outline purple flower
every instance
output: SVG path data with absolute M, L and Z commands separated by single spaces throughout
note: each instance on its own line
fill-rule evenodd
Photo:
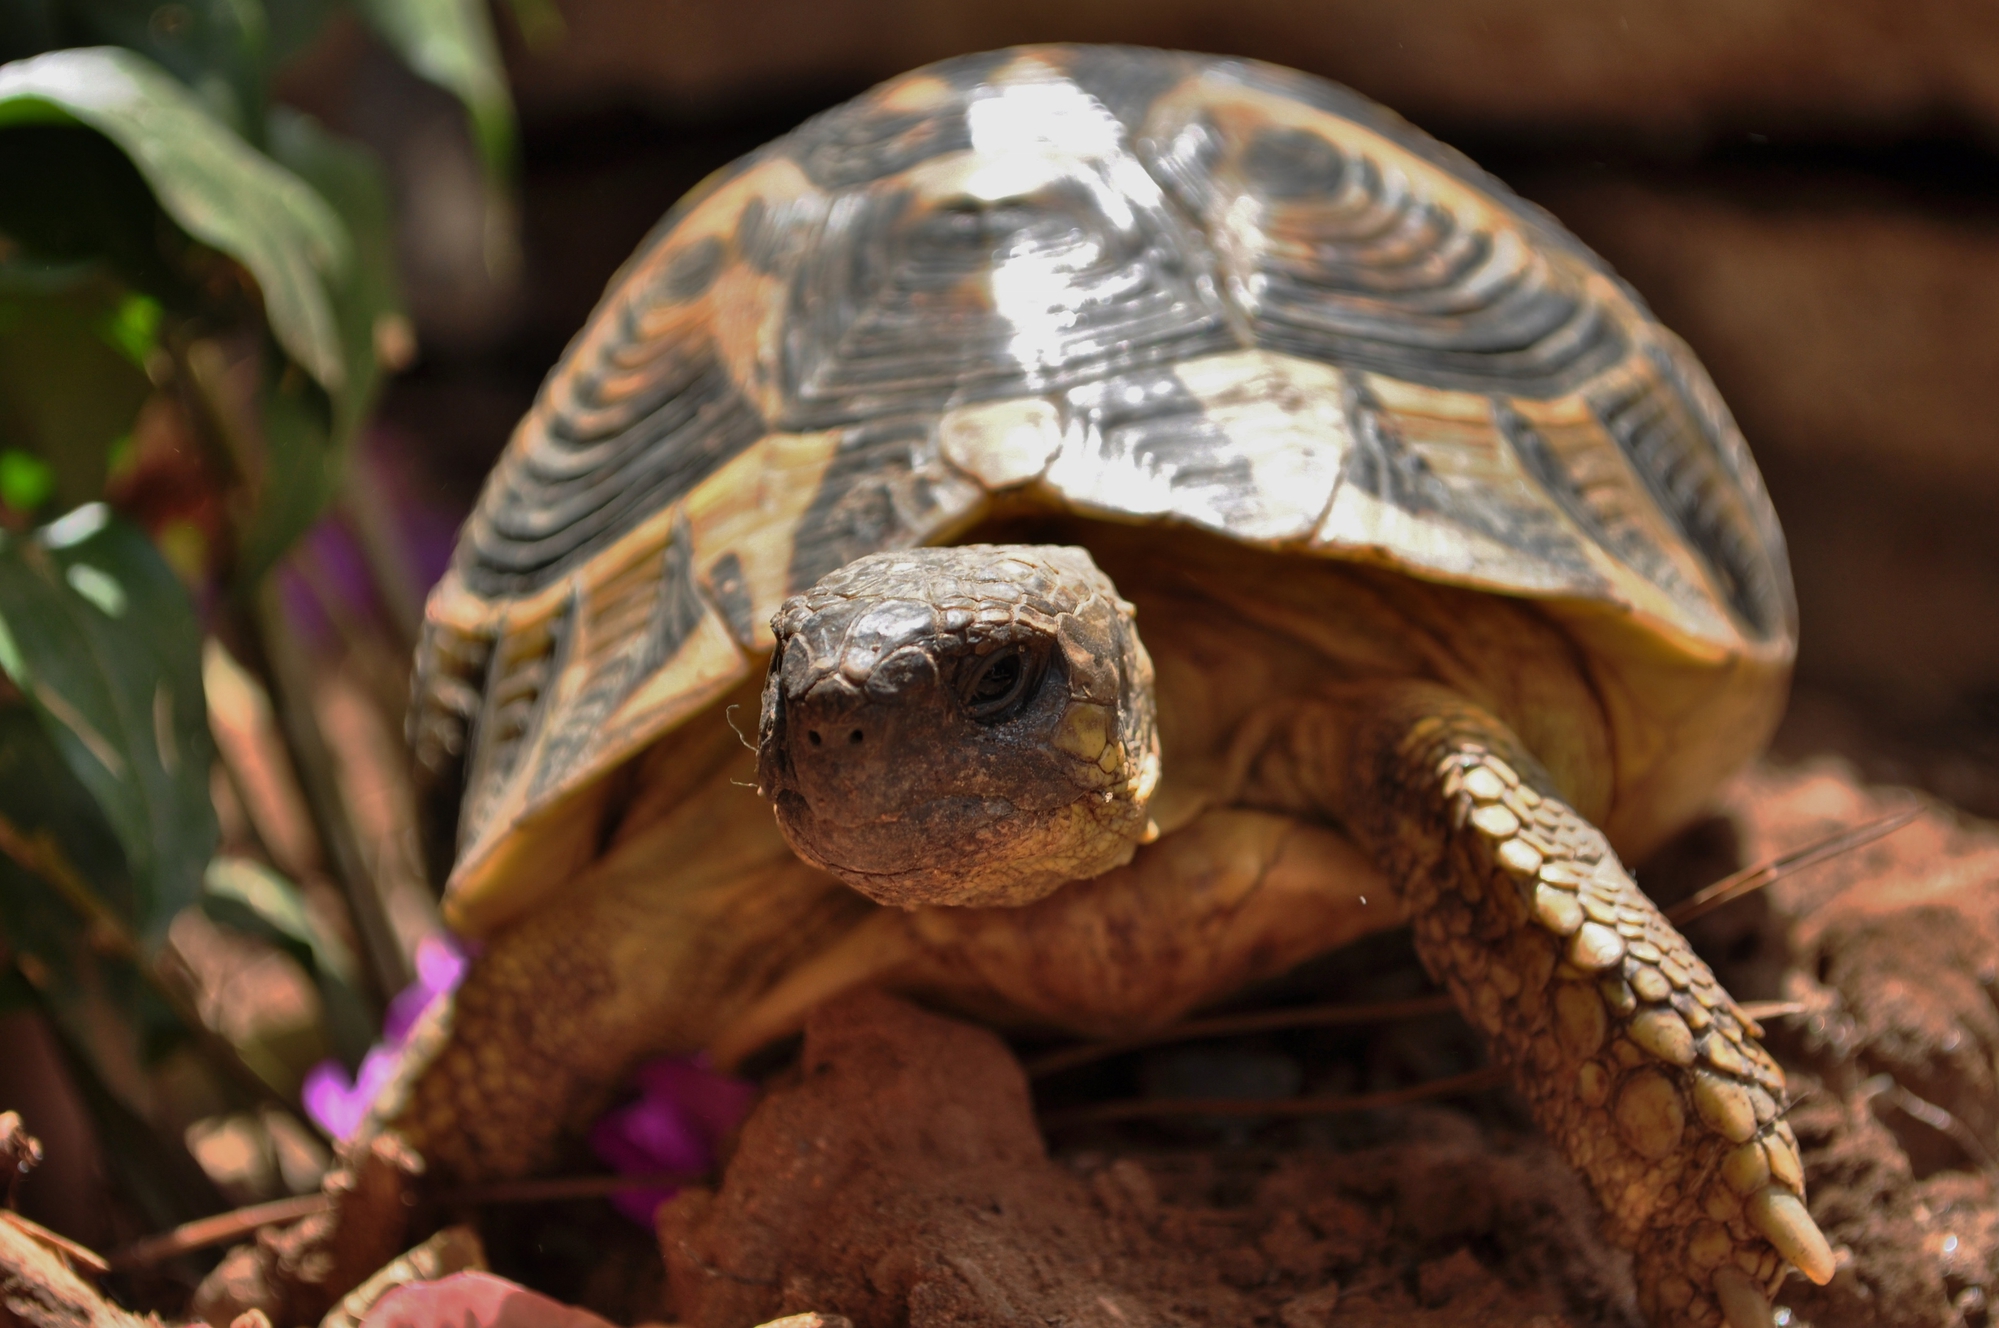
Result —
M 419 940 L 414 958 L 417 980 L 391 999 L 384 1021 L 384 1040 L 391 1045 L 400 1046 L 423 1013 L 439 998 L 455 990 L 466 970 L 467 954 L 454 942 L 443 935 L 426 935 Z
M 706 1055 L 656 1059 L 636 1069 L 637 1100 L 604 1114 L 591 1129 L 588 1140 L 598 1156 L 622 1175 L 669 1173 L 697 1176 L 713 1168 L 719 1143 L 742 1121 L 757 1094 L 754 1084 L 715 1072 Z M 307 1114 L 332 1138 L 345 1143 L 360 1129 L 371 1102 L 395 1073 L 403 1048 L 413 1028 L 432 1004 L 456 988 L 468 966 L 466 952 L 446 937 L 424 937 L 416 952 L 417 981 L 390 1001 L 382 1041 L 369 1050 L 351 1081 L 339 1060 L 325 1060 L 309 1070 L 300 1093 Z M 614 1204 L 634 1221 L 650 1226 L 657 1208 L 677 1191 L 673 1186 L 626 1191 L 611 1197 Z
M 607 1113 L 594 1124 L 588 1140 L 599 1157 L 622 1174 L 635 1175 L 664 1172 L 698 1175 L 714 1166 L 717 1147 L 745 1116 L 757 1093 L 753 1084 L 715 1072 L 705 1055 L 688 1058 L 663 1058 L 643 1064 L 633 1076 L 641 1094 L 636 1101 Z M 651 1227 L 657 1208 L 677 1191 L 669 1187 L 626 1191 L 612 1196 L 613 1204 L 635 1221 Z
M 466 971 L 466 953 L 446 935 L 428 935 L 419 940 L 415 957 L 417 980 L 390 1000 L 384 1027 L 384 1038 L 368 1051 L 352 1081 L 339 1060 L 328 1058 L 309 1069 L 301 1087 L 302 1104 L 310 1118 L 335 1140 L 345 1142 L 358 1131 L 375 1096 L 392 1077 L 411 1029 L 434 1002 L 455 989 Z

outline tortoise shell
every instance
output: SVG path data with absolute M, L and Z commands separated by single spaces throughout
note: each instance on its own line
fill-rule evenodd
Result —
M 1663 656 L 1780 682 L 1795 647 L 1795 611 L 1780 529 L 1745 444 L 1700 366 L 1600 261 L 1544 213 L 1394 115 L 1334 83 L 1253 61 L 1106 47 L 1028 47 L 945 61 L 888 82 L 720 170 L 679 202 L 618 274 L 507 445 L 428 604 L 411 724 L 420 767 L 460 800 L 448 913 L 474 932 L 511 915 L 591 848 L 590 792 L 614 769 L 760 671 L 779 602 L 860 554 L 951 540 L 1004 502 L 1140 523 L 1180 523 L 1300 556 L 1364 560 L 1422 578 L 1537 599 L 1600 625 L 1584 648 Z

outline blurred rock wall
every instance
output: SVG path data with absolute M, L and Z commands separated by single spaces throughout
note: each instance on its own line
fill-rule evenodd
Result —
M 1667 4 L 1604 0 L 761 0 L 563 0 L 566 40 L 516 64 L 518 93 L 532 114 L 623 98 L 685 114 L 714 113 L 796 86 L 864 85 L 947 55 L 1034 41 L 1124 42 L 1265 58 L 1344 81 L 1427 126 L 1477 126 L 1494 133 L 1632 137 L 1679 142 L 1748 125 L 1767 133 L 1838 129 L 1867 137 L 1950 117 L 1999 126 L 1999 9 L 1960 0 L 1688 0 Z

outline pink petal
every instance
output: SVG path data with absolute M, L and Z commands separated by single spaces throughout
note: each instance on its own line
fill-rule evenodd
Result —
M 714 1071 L 704 1055 L 691 1058 L 660 1058 L 640 1066 L 633 1076 L 644 1099 L 669 1101 L 678 1105 L 686 1118 L 694 1124 L 711 1148 L 737 1127 L 755 1101 L 757 1089 L 753 1083 Z
M 418 983 L 429 990 L 440 993 L 453 990 L 462 979 L 467 965 L 467 955 L 450 937 L 440 933 L 432 933 L 419 938 L 414 957 Z
M 606 1320 L 493 1275 L 479 1272 L 460 1272 L 435 1281 L 407 1284 L 387 1292 L 364 1317 L 360 1328 L 613 1328 Z
M 693 1124 L 671 1102 L 644 1099 L 604 1114 L 592 1127 L 588 1140 L 595 1154 L 623 1175 L 639 1175 L 656 1172 L 676 1172 L 692 1176 L 704 1172 L 712 1163 L 712 1152 Z M 617 1209 L 641 1224 L 650 1225 L 657 1207 L 677 1192 L 674 1187 L 624 1191 L 610 1196 Z
M 307 1073 L 301 1086 L 301 1102 L 309 1117 L 334 1139 L 344 1141 L 357 1130 L 365 1112 L 366 1101 L 354 1088 L 343 1065 L 336 1059 L 327 1059 L 315 1065 Z

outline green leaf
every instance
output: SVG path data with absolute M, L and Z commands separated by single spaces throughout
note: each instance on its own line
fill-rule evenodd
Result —
M 256 0 L 79 0 L 53 0 L 60 15 L 61 39 L 49 41 L 44 48 L 111 45 L 131 50 L 161 66 L 198 95 L 211 111 L 237 132 L 250 136 L 261 120 L 270 59 L 266 5 Z
M 271 330 L 288 353 L 330 392 L 339 392 L 348 372 L 327 286 L 343 272 L 351 246 L 338 216 L 308 184 L 257 152 L 207 111 L 200 100 L 156 65 L 131 52 L 108 46 L 54 51 L 0 67 L 0 127 L 76 120 L 113 140 L 135 163 L 168 213 L 185 231 L 236 259 L 258 280 Z
M 92 279 L 80 279 L 41 293 L 0 288 L 0 438 L 7 445 L 0 459 L 0 500 L 18 512 L 33 513 L 50 501 L 67 508 L 102 496 L 111 445 L 133 429 L 138 412 L 153 389 L 143 370 L 106 336 L 111 324 L 123 318 L 134 320 L 120 300 L 120 287 L 99 269 Z M 151 301 L 135 296 L 136 303 L 158 309 Z
M 466 107 L 491 181 L 504 180 L 511 172 L 514 141 L 514 113 L 498 46 L 485 0 L 356 0 L 356 7 L 378 34 L 417 74 L 455 94 Z
M 567 25 L 553 0 L 511 0 L 510 9 L 523 42 L 530 51 L 538 54 L 558 46 L 567 36 Z
M 48 464 L 32 454 L 18 449 L 0 450 L 0 502 L 17 514 L 32 515 L 53 495 L 55 487 L 54 471 Z
M 259 398 L 265 460 L 254 511 L 240 528 L 235 579 L 240 586 L 252 586 L 282 559 L 295 541 L 329 505 L 339 488 L 343 457 L 325 402 L 298 374 L 268 373 Z
M 32 538 L 10 538 L 0 545 L 0 665 L 28 698 L 68 769 L 92 796 L 121 846 L 133 882 L 128 919 L 148 944 L 157 944 L 175 912 L 199 898 L 202 874 L 218 835 L 208 788 L 213 757 L 200 678 L 200 636 L 187 595 L 172 572 L 142 533 L 92 503 L 39 530 Z
M 67 897 L 55 874 L 34 870 L 16 858 L 23 845 L 52 847 L 83 888 L 123 924 L 136 915 L 137 894 L 118 840 L 89 792 L 76 777 L 34 713 L 23 705 L 0 706 L 0 818 L 4 818 L 7 852 L 0 852 L 0 924 L 15 967 L 30 982 L 38 997 L 115 1094 L 143 1113 L 152 1099 L 144 1062 L 149 1027 L 157 1028 L 163 1010 L 129 956 L 104 943 L 81 900 Z
M 213 921 L 247 934 L 260 936 L 284 949 L 306 969 L 320 992 L 326 1016 L 326 1034 L 336 1053 L 353 1066 L 365 1054 L 375 1037 L 375 1020 L 358 987 L 359 965 L 349 948 L 314 919 L 294 884 L 262 864 L 247 858 L 217 857 L 207 867 L 202 908 Z
M 162 309 L 157 301 L 139 293 L 128 293 L 102 323 L 102 333 L 106 341 L 122 352 L 137 367 L 144 369 L 148 358 L 157 348 Z
M 0 258 L 0 294 L 19 297 L 88 294 L 123 286 L 145 292 L 180 314 L 214 311 L 218 303 L 212 288 L 215 271 L 234 262 L 192 238 L 166 213 L 143 174 L 117 144 L 98 132 L 77 122 L 13 123 L 0 132 L 0 179 L 35 181 L 33 189 L 0 189 L 0 232 L 17 243 L 12 253 Z M 230 304 L 242 299 L 234 292 L 226 293 Z
M 330 284 L 332 304 L 349 373 L 343 389 L 335 394 L 334 445 L 344 451 L 372 407 L 381 376 L 376 347 L 383 321 L 402 316 L 397 277 L 393 206 L 386 179 L 375 155 L 363 146 L 328 134 L 314 119 L 282 106 L 272 111 L 267 138 L 272 157 L 312 186 L 338 212 L 352 242 L 352 259 L 341 276 Z
M 241 584 L 250 585 L 276 564 L 337 495 L 348 448 L 371 409 L 382 378 L 375 348 L 378 324 L 400 316 L 395 267 L 392 208 L 386 183 L 371 152 L 328 134 L 307 116 L 280 108 L 272 114 L 268 138 L 274 157 L 307 181 L 337 209 L 353 241 L 352 261 L 329 289 L 348 375 L 341 388 L 330 395 L 331 413 L 302 380 L 275 364 L 262 387 L 259 405 L 264 460 L 255 509 L 240 530 L 237 575 Z

